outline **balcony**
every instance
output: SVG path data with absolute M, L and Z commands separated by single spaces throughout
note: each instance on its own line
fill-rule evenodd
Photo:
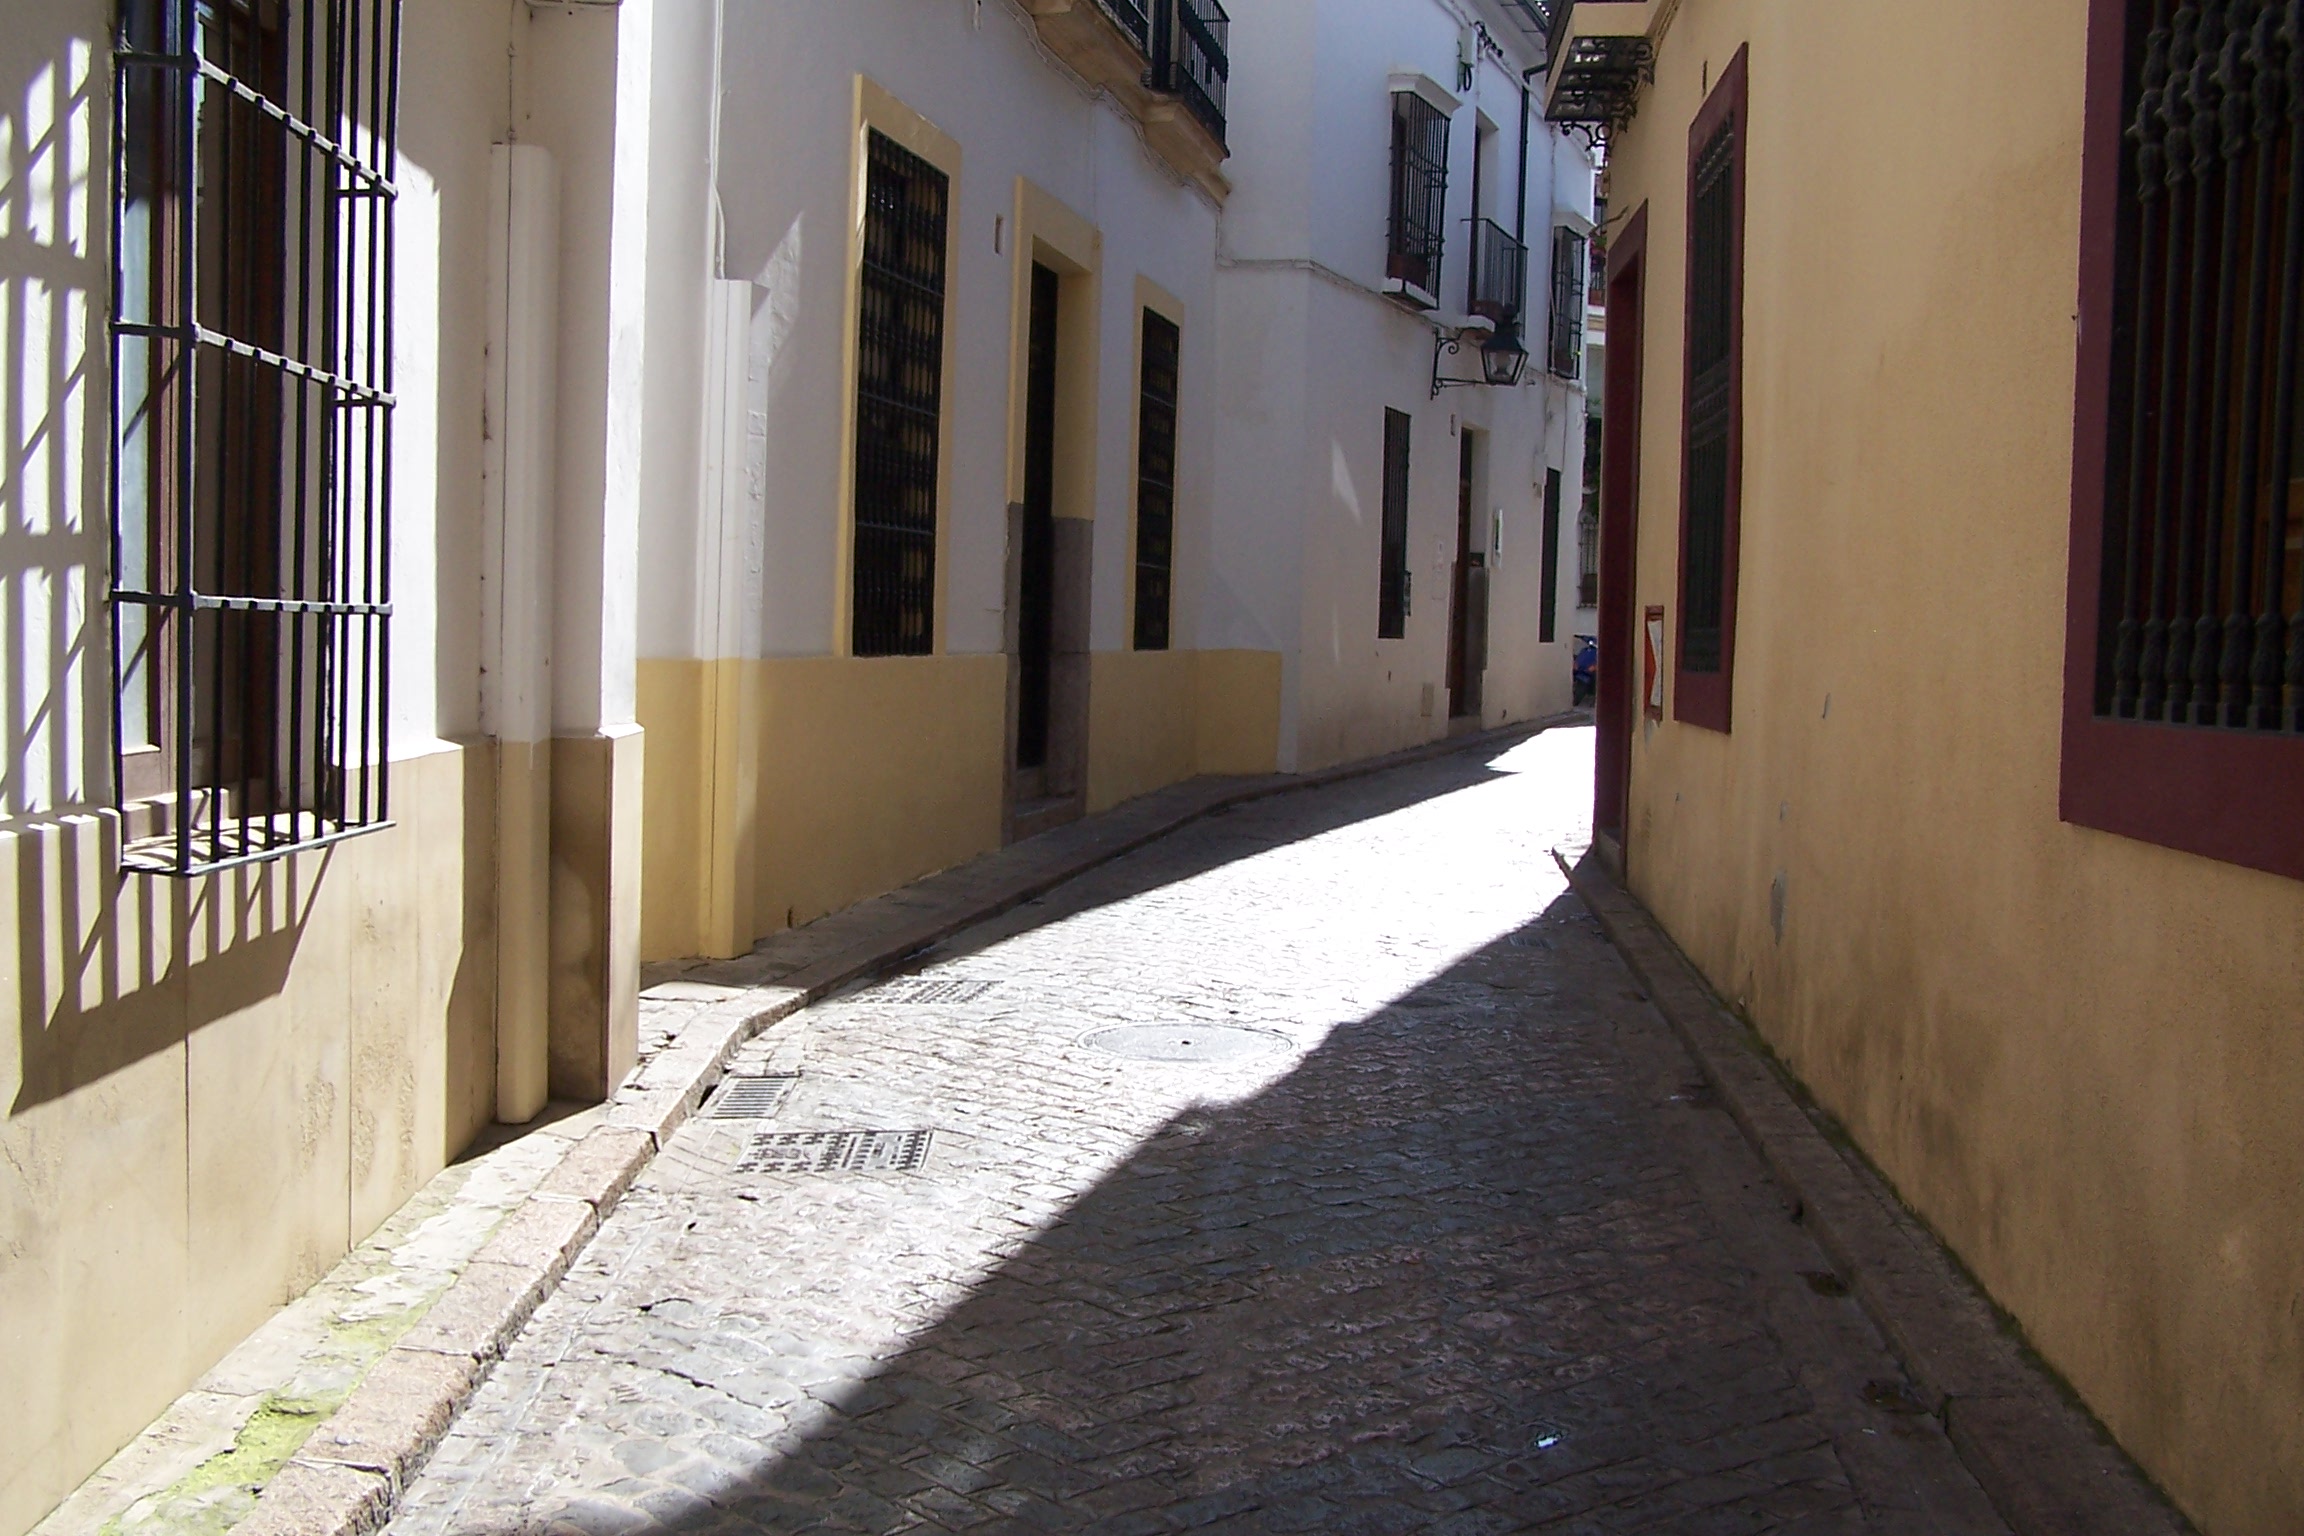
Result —
M 1228 17 L 1217 0 L 1024 0 L 1041 40 L 1063 63 L 1093 86 L 1102 87 L 1143 124 L 1147 142 L 1170 166 L 1222 199 L 1230 190 L 1220 168 L 1228 153 L 1224 141 L 1229 62 L 1227 49 Z
M 1552 0 L 1544 116 L 1551 122 L 1614 125 L 1630 120 L 1640 86 L 1653 80 L 1654 52 L 1652 29 L 1655 0 Z
M 1177 0 L 1159 5 L 1159 20 L 1154 30 L 1153 87 L 1176 97 L 1222 146 L 1225 130 L 1225 104 L 1228 75 L 1228 15 L 1216 0 Z
M 1490 219 L 1472 220 L 1466 306 L 1468 313 L 1487 318 L 1501 327 L 1515 322 L 1525 305 L 1527 246 Z

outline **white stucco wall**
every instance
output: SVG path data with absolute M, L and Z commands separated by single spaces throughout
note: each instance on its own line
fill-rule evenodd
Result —
M 1501 510 L 1504 553 L 1491 565 L 1490 656 L 1482 694 L 1486 724 L 1527 718 L 1567 704 L 1575 579 L 1574 509 L 1580 496 L 1582 394 L 1543 373 L 1554 206 L 1590 211 L 1586 152 L 1533 117 L 1525 189 L 1519 188 L 1523 35 L 1494 9 L 1446 0 L 1241 0 L 1233 6 L 1232 177 L 1236 191 L 1223 212 L 1219 264 L 1226 429 L 1217 440 L 1220 561 L 1246 588 L 1244 610 L 1284 648 L 1289 697 L 1282 766 L 1307 768 L 1405 745 L 1443 732 L 1451 570 L 1455 551 L 1460 430 L 1486 433 L 1474 511 L 1476 548 Z M 1532 356 L 1521 387 L 1430 390 L 1435 328 L 1462 320 L 1475 152 L 1482 118 L 1496 129 L 1482 201 L 1498 223 L 1512 229 L 1524 194 L 1530 281 L 1522 337 Z M 1451 122 L 1447 227 L 1439 310 L 1424 317 L 1382 296 L 1389 206 L 1391 77 L 1422 73 L 1463 102 Z M 1384 409 L 1412 416 L 1409 551 L 1414 596 L 1403 639 L 1376 639 Z M 1542 488 L 1547 464 L 1563 472 L 1556 642 L 1539 644 Z M 1476 21 L 1506 50 L 1503 61 L 1484 51 L 1464 89 L 1458 59 Z M 1443 360 L 1450 376 L 1476 376 L 1479 360 L 1471 348 Z
M 1215 361 L 1212 284 L 1214 208 L 1146 149 L 1134 124 L 1042 52 L 1025 15 L 1007 0 L 797 0 L 774 7 L 729 6 L 725 14 L 717 188 L 725 227 L 720 274 L 756 285 L 750 334 L 761 576 L 757 644 L 763 655 L 819 655 L 835 649 L 849 206 L 853 77 L 863 73 L 960 143 L 963 158 L 950 212 L 958 230 L 957 259 L 947 278 L 947 340 L 958 386 L 942 448 L 952 476 L 942 559 L 945 650 L 984 653 L 1002 647 L 1013 234 L 995 250 L 995 223 L 1012 224 L 1016 177 L 1025 177 L 1101 231 L 1093 644 L 1121 647 L 1130 563 L 1138 273 L 1184 302 L 1176 643 L 1201 644 L 1200 633 Z M 642 656 L 686 658 L 709 650 L 686 619 L 696 571 L 695 508 L 700 496 L 691 462 L 661 477 L 649 472 L 642 560 Z M 686 399 L 701 371 L 702 333 L 653 329 L 658 314 L 686 314 L 676 291 L 709 276 L 684 254 L 675 271 L 651 266 L 650 406 Z M 658 44 L 658 100 L 708 95 L 709 0 L 665 0 Z M 697 130 L 659 126 L 654 197 L 679 203 L 677 214 L 652 218 L 651 250 L 680 248 L 704 204 L 695 164 Z M 650 464 L 686 452 L 680 443 L 650 439 Z M 707 46 L 693 45 L 700 15 Z

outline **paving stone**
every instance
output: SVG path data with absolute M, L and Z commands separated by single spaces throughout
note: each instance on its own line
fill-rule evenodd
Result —
M 1800 1275 L 1833 1268 L 1786 1210 L 1726 1113 L 1681 1091 L 1702 1078 L 1562 881 L 1549 850 L 1583 845 L 1590 734 L 1554 731 L 1496 757 L 1444 756 L 1209 816 L 1051 890 L 1028 860 L 1083 846 L 1053 832 L 995 877 L 981 868 L 922 883 L 917 975 L 999 983 L 966 1000 L 899 1005 L 872 984 L 852 985 L 735 1050 L 736 1068 L 800 1074 L 770 1123 L 715 1120 L 636 1100 L 610 1122 L 666 1138 L 410 1489 L 391 1530 L 407 1536 L 545 1531 L 1210 1531 L 1819 1530 L 2005 1536 L 1931 1417 L 1887 1416 L 1855 1388 L 1900 1373 L 1852 1301 L 1819 1296 Z M 927 1159 L 912 1172 L 739 1172 L 750 1133 L 928 1130 Z M 1209 1062 L 1141 1062 L 1085 1043 L 1097 1029 L 1136 1024 L 1269 1030 L 1287 1049 Z M 839 966 L 841 915 L 774 963 L 727 962 L 664 973 L 680 986 L 814 985 Z M 953 934 L 932 899 L 955 890 L 1004 893 L 1011 911 Z M 1123 820 L 1092 835 L 1141 842 Z M 1866 1446 L 1894 1429 L 1892 1464 Z

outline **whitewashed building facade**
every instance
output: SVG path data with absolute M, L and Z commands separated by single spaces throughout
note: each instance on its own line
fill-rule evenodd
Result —
M 1583 386 L 1549 326 L 1554 230 L 1587 230 L 1589 167 L 1520 105 L 1536 47 L 1520 6 L 1484 0 L 987 0 L 498 0 L 46 0 L 8 6 L 0 66 L 0 409 L 12 472 L 0 482 L 0 842 L 15 1016 L 0 1038 L 0 1450 L 0 1533 L 25 1531 L 268 1314 L 309 1285 L 490 1126 L 608 1093 L 631 1066 L 643 961 L 745 951 L 761 936 L 1190 775 L 1304 770 L 1566 705 Z M 1526 283 L 1468 282 L 1474 213 L 1526 244 Z M 1435 153 L 1404 183 L 1394 137 L 1408 112 Z M 197 57 L 248 88 L 167 94 Z M 365 27 L 358 49 L 301 73 L 329 27 Z M 1435 388 L 1511 361 L 1516 382 Z M 1422 241 L 1422 285 L 1400 275 L 1407 235 Z

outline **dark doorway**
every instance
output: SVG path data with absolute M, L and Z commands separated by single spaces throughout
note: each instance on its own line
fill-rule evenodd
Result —
M 1624 855 L 1632 738 L 1639 709 L 1634 659 L 1639 643 L 1634 581 L 1641 426 L 1645 219 L 1643 206 L 1611 246 L 1607 298 L 1609 354 L 1604 386 L 1600 518 L 1595 828 L 1605 843 L 1612 839 L 1619 861 Z
M 1026 392 L 1023 516 L 1021 529 L 1016 733 L 1017 799 L 1036 800 L 1046 794 L 1045 771 L 1048 759 L 1054 607 L 1054 495 L 1059 276 L 1052 268 L 1036 263 L 1032 266 Z
M 1476 530 L 1475 490 L 1479 434 L 1467 426 L 1460 430 L 1459 473 L 1456 546 L 1452 572 L 1447 684 L 1450 719 L 1477 717 L 1481 712 L 1481 681 L 1486 662 L 1487 584 L 1483 543 Z

